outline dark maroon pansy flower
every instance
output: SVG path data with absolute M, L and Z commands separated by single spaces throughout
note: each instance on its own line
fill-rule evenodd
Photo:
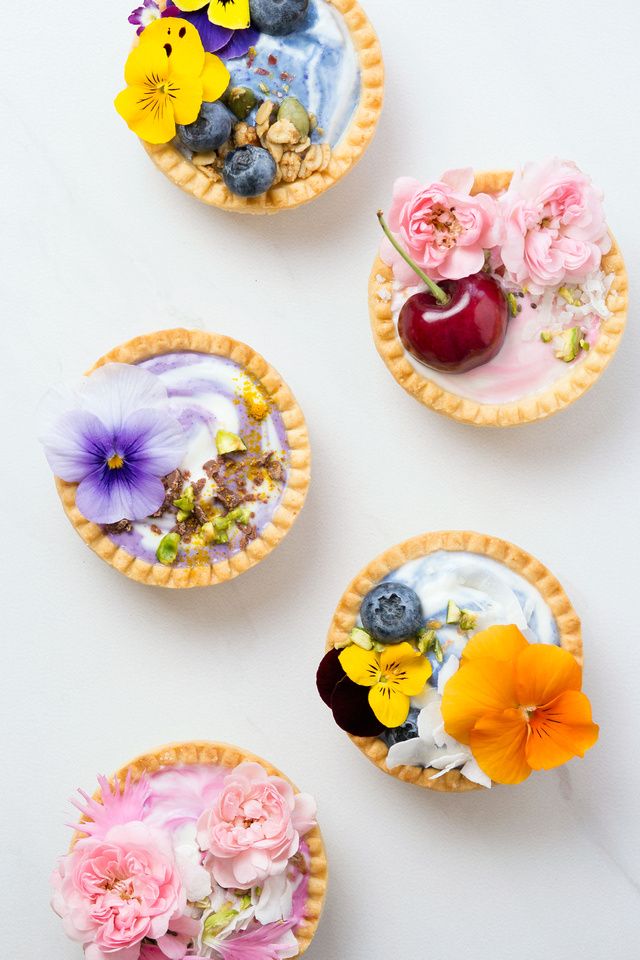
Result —
M 335 722 L 346 732 L 354 736 L 363 737 L 378 736 L 385 728 L 375 716 L 368 702 L 368 688 L 356 684 L 347 677 L 339 661 L 339 651 L 333 648 L 325 655 L 318 669 L 316 680 L 318 692 L 323 700 L 332 710 Z

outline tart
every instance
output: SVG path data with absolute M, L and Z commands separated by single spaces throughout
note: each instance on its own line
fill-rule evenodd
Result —
M 63 918 L 67 935 L 81 944 L 90 960 L 170 960 L 245 957 L 263 960 L 302 956 L 316 932 L 325 896 L 328 869 L 312 796 L 300 792 L 282 773 L 260 758 L 235 747 L 207 741 L 172 744 L 134 759 L 110 779 L 99 777 L 99 788 L 92 797 L 83 791 L 74 805 L 82 813 L 68 853 L 54 870 L 52 907 Z
M 446 531 L 421 535 L 390 549 L 366 566 L 347 588 L 334 615 L 317 680 L 320 695 L 356 745 L 383 772 L 427 789 L 445 792 L 465 792 L 490 787 L 493 782 L 516 784 L 525 780 L 533 770 L 548 769 L 586 752 L 598 735 L 585 694 L 581 692 L 582 643 L 580 621 L 558 580 L 539 561 L 518 547 L 497 538 L 471 532 Z
M 375 132 L 383 103 L 384 75 L 379 40 L 356 0 L 201 0 L 145 0 L 144 6 L 134 11 L 130 19 L 138 26 L 139 42 L 130 55 L 125 72 L 127 87 L 116 99 L 116 108 L 140 139 L 154 163 L 169 179 L 196 198 L 212 206 L 243 213 L 272 213 L 311 201 L 341 179 L 363 155 Z
M 174 588 L 212 585 L 232 578 L 258 563 L 285 537 L 304 504 L 310 477 L 310 448 L 303 414 L 281 376 L 252 348 L 223 335 L 177 329 L 138 337 L 105 354 L 74 387 L 50 391 L 42 404 L 41 437 L 66 515 L 84 541 L 111 566 L 138 582 Z
M 627 306 L 627 277 L 622 256 L 604 218 L 601 194 L 575 164 L 553 160 L 538 164 L 528 164 L 514 174 L 499 172 L 473 174 L 471 170 L 450 171 L 436 183 L 425 186 L 407 178 L 397 181 L 386 239 L 374 264 L 369 283 L 370 318 L 376 348 L 397 382 L 421 403 L 456 420 L 480 426 L 510 426 L 546 418 L 578 399 L 600 376 L 618 348 L 625 325 Z M 433 281 L 445 299 L 439 303 L 426 284 Z

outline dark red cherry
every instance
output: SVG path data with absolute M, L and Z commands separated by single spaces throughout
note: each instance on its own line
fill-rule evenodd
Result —
M 462 279 L 443 281 L 438 285 L 449 297 L 446 303 L 439 302 L 430 290 L 411 296 L 401 308 L 398 324 L 399 335 L 406 350 L 418 360 L 430 367 L 451 373 L 463 373 L 488 362 L 500 351 L 506 335 L 509 312 L 506 298 L 499 284 L 485 273 L 478 273 Z

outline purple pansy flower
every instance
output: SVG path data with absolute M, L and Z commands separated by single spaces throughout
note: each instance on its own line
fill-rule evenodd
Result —
M 168 4 L 164 10 L 161 10 L 157 0 L 143 0 L 143 4 L 132 12 L 128 19 L 130 23 L 138 27 L 137 34 L 140 35 L 149 24 L 162 17 L 177 17 L 181 15 L 181 11 L 172 4 Z
M 161 478 L 179 466 L 186 452 L 186 436 L 178 421 L 169 412 L 167 391 L 159 378 L 140 367 L 128 364 L 110 363 L 98 369 L 75 389 L 50 391 L 41 406 L 42 423 L 40 435 L 49 464 L 56 476 L 70 483 L 77 483 L 76 504 L 83 516 L 94 523 L 109 524 L 123 519 L 140 520 L 154 513 L 163 503 L 165 493 Z
M 243 30 L 233 30 L 216 25 L 208 19 L 209 0 L 202 9 L 192 12 L 179 11 L 179 16 L 189 21 L 197 29 L 206 52 L 214 53 L 223 59 L 230 59 L 243 56 L 257 43 L 261 33 L 250 27 Z

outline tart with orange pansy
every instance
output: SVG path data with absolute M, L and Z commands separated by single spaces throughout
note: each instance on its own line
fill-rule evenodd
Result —
M 387 551 L 366 567 L 347 589 L 332 620 L 326 652 L 317 674 L 318 691 L 339 725 L 381 770 L 434 791 L 458 792 L 524 782 L 533 772 L 553 769 L 586 753 L 599 737 L 589 701 L 582 689 L 582 644 L 579 620 L 558 580 L 538 561 L 523 550 L 497 538 L 474 533 L 451 531 L 420 536 Z

